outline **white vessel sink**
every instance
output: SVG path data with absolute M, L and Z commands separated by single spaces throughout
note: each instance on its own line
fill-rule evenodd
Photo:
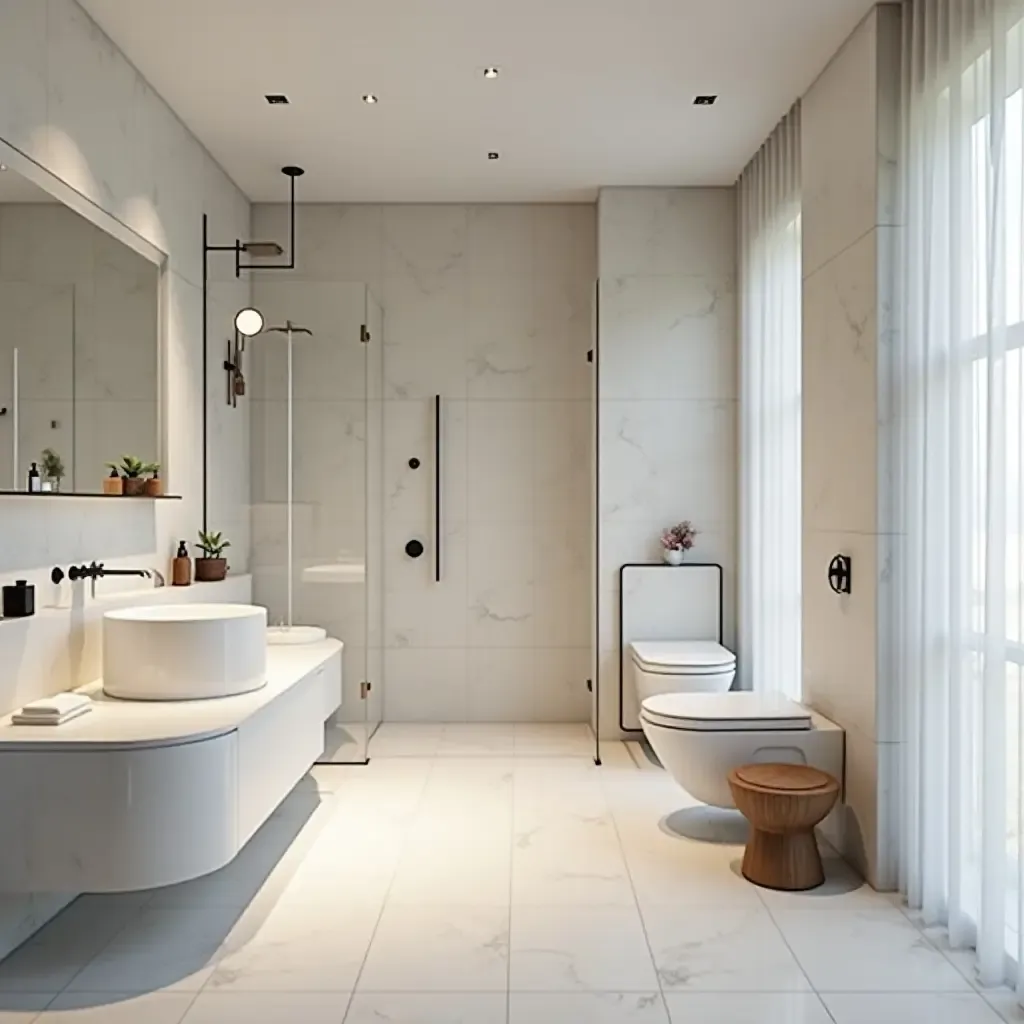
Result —
M 223 604 L 183 604 L 132 608 L 105 613 L 103 624 L 103 690 L 107 695 L 124 699 L 158 701 L 190 700 L 230 696 L 253 691 L 266 684 L 266 609 L 259 606 Z

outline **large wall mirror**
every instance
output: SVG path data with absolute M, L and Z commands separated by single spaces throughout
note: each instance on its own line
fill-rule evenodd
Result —
M 111 492 L 109 463 L 120 463 L 128 455 L 151 468 L 137 477 L 151 476 L 161 461 L 160 344 L 160 267 L 9 166 L 0 171 L 0 492 L 35 490 L 85 494 Z M 30 482 L 33 463 L 39 474 L 39 485 Z M 159 483 L 148 488 L 150 495 L 161 491 Z M 132 494 L 143 489 L 132 484 Z

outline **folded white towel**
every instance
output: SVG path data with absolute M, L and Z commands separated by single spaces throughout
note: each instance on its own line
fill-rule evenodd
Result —
M 49 727 L 58 726 L 91 712 L 92 708 L 91 703 L 57 716 L 53 716 L 34 714 L 27 715 L 19 713 L 13 714 L 11 720 L 13 725 L 45 726 Z
M 86 695 L 72 692 L 64 692 L 26 704 L 17 714 L 24 717 L 36 717 L 59 718 L 73 711 L 77 711 L 91 706 L 90 698 Z

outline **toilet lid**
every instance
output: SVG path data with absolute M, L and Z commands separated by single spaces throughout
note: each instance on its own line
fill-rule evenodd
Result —
M 649 697 L 642 703 L 642 716 L 647 722 L 672 728 L 693 731 L 782 731 L 807 730 L 811 728 L 811 712 L 804 707 L 778 695 L 736 691 L 721 694 L 711 693 L 670 693 Z
M 643 669 L 655 673 L 684 675 L 713 673 L 734 668 L 736 663 L 736 655 L 715 641 L 636 641 L 631 644 L 632 659 Z

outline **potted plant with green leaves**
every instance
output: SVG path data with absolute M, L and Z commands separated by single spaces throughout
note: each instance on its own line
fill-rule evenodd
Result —
M 145 479 L 143 475 L 146 468 L 146 463 L 134 456 L 124 454 L 120 464 L 112 463 L 107 463 L 108 467 L 119 473 L 122 478 L 123 494 L 127 496 L 139 496 L 143 494 L 145 489 Z
M 204 556 L 195 559 L 195 581 L 200 582 L 214 582 L 224 580 L 228 569 L 227 561 L 223 556 L 224 550 L 230 546 L 230 542 L 223 538 L 222 532 L 206 531 L 200 530 L 198 534 L 199 540 L 199 547 Z
M 63 462 L 58 453 L 53 448 L 46 448 L 41 452 L 40 467 L 44 480 L 49 482 L 51 491 L 60 492 L 61 481 L 65 475 L 65 468 Z
M 159 476 L 160 468 L 160 463 L 146 463 L 142 470 L 145 475 L 144 492 L 147 497 L 160 497 L 164 494 L 163 481 Z

